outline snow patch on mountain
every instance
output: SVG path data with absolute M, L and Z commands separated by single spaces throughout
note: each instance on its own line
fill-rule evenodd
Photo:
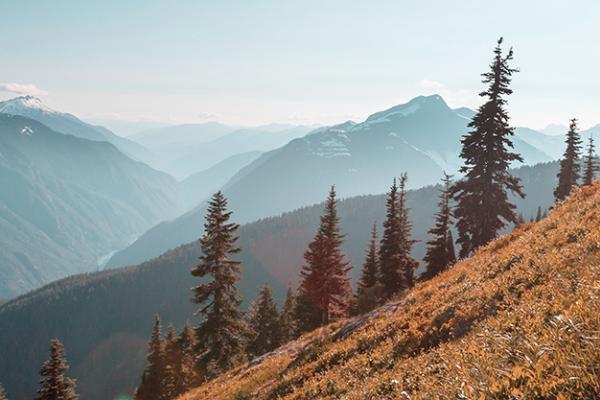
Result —
M 26 126 L 22 128 L 20 132 L 22 135 L 31 136 L 34 132 L 34 131 L 31 127 L 27 126 Z
M 31 112 L 56 113 L 56 112 L 45 105 L 39 98 L 32 96 L 21 96 L 0 103 L 0 113 L 22 115 Z
M 330 130 L 326 136 L 317 141 L 311 142 L 312 151 L 311 154 L 316 156 L 325 158 L 342 157 L 347 157 L 352 155 L 348 147 L 350 141 L 347 135 L 339 130 Z

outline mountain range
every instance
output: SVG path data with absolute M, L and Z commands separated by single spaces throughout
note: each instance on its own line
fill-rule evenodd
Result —
M 244 223 L 277 214 L 320 201 L 330 186 L 334 184 L 340 197 L 382 193 L 387 190 L 394 176 L 407 171 L 409 187 L 415 188 L 438 183 L 443 171 L 455 174 L 460 164 L 459 155 L 462 135 L 466 134 L 473 111 L 465 108 L 452 110 L 439 95 L 417 97 L 409 102 L 372 115 L 361 123 L 348 122 L 330 127 L 319 128 L 277 149 L 265 153 L 237 173 L 222 187 L 239 222 Z M 201 203 L 192 210 L 174 220 L 161 223 L 144 234 L 129 247 L 115 254 L 107 264 L 112 267 L 135 264 L 156 256 L 169 249 L 192 240 L 197 236 L 197 225 L 204 215 L 206 203 Z M 514 142 L 516 151 L 523 155 L 527 164 L 549 161 L 553 158 L 521 138 L 517 132 Z M 534 131 L 543 138 L 547 135 Z
M 133 159 L 147 163 L 152 160 L 153 156 L 151 152 L 140 144 L 117 135 L 109 130 L 101 126 L 94 126 L 83 121 L 71 114 L 56 111 L 45 105 L 39 98 L 32 96 L 21 96 L 0 103 L 0 113 L 5 114 L 18 115 L 30 118 L 37 121 L 58 132 L 71 135 L 82 138 L 97 141 L 105 141 L 113 144 L 122 152 Z
M 150 149 L 156 154 L 159 161 L 155 161 L 153 166 L 169 173 L 178 179 L 184 179 L 195 173 L 210 168 L 232 156 L 243 153 L 271 151 L 284 145 L 294 138 L 301 137 L 313 129 L 309 126 L 298 126 L 277 124 L 248 128 L 242 128 L 232 127 L 217 123 L 208 123 L 170 126 L 141 132 L 131 137 Z
M 144 364 L 146 343 L 154 315 L 158 312 L 165 323 L 172 322 L 179 328 L 194 315 L 195 306 L 190 301 L 190 288 L 199 282 L 189 274 L 201 254 L 197 238 L 202 234 L 203 217 L 193 222 L 194 237 L 188 243 L 135 266 L 70 277 L 53 283 L 0 306 L 0 326 L 12 326 L 11 330 L 0 330 L 0 348 L 7 350 L 0 360 L 0 375 L 12 396 L 17 400 L 30 398 L 34 391 L 36 370 L 45 357 L 48 340 L 57 336 L 67 347 L 73 376 L 77 378 L 82 397 L 92 400 L 101 400 L 130 394 L 138 380 Z M 324 205 L 320 203 L 242 226 L 239 232 L 240 258 L 242 262 L 242 276 L 238 286 L 246 305 L 255 296 L 257 287 L 264 282 L 272 286 L 277 300 L 282 301 L 288 281 L 296 282 L 307 244 L 315 234 Z M 354 282 L 358 276 L 373 222 L 382 223 L 385 211 L 385 195 L 368 195 L 341 200 L 338 205 L 342 231 L 346 235 L 343 248 L 353 266 L 351 274 Z M 512 172 L 522 180 L 527 197 L 515 200 L 519 210 L 527 219 L 534 216 L 538 206 L 546 210 L 552 203 L 558 165 L 554 162 L 519 168 Z M 425 251 L 426 233 L 433 221 L 439 187 L 430 186 L 407 192 L 407 202 L 413 224 L 414 256 L 421 259 Z M 238 221 L 235 212 L 232 220 Z
M 90 140 L 54 131 L 38 121 L 26 117 L 0 113 L 0 181 L 3 188 L 0 192 L 0 266 L 0 298 L 10 298 L 65 276 L 97 269 L 101 258 L 115 249 L 126 245 L 143 231 L 161 220 L 177 215 L 180 206 L 176 191 L 176 182 L 169 176 L 127 157 L 109 142 Z

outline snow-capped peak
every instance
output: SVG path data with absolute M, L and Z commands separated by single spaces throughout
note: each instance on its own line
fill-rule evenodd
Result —
M 0 113 L 22 115 L 26 115 L 32 112 L 53 113 L 57 113 L 45 105 L 39 98 L 32 96 L 27 95 L 14 98 L 6 101 L 0 102 Z

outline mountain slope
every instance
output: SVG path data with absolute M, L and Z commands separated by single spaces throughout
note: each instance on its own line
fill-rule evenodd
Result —
M 130 393 L 137 383 L 143 367 L 146 343 L 154 315 L 158 312 L 165 322 L 171 321 L 178 327 L 191 318 L 195 308 L 190 302 L 190 288 L 198 282 L 189 273 L 200 254 L 199 243 L 194 241 L 134 267 L 77 276 L 59 281 L 0 306 L 0 326 L 11 326 L 11 330 L 0 330 L 0 348 L 9 350 L 0 359 L 0 376 L 14 399 L 29 399 L 35 389 L 35 373 L 46 355 L 47 342 L 56 336 L 66 345 L 73 374 L 84 397 L 91 400 L 102 400 Z M 317 229 L 323 203 L 242 226 L 240 234 L 242 277 L 239 287 L 245 302 L 253 298 L 260 283 L 267 282 L 273 287 L 275 298 L 282 300 L 288 280 L 296 283 L 306 247 Z M 385 195 L 370 195 L 340 200 L 338 207 L 342 230 L 346 235 L 343 249 L 354 266 L 351 273 L 354 282 L 359 275 L 372 222 L 382 223 L 385 212 Z M 556 163 L 519 168 L 515 172 L 523 181 L 528 198 L 517 204 L 526 217 L 534 216 L 538 205 L 546 208 L 552 201 L 552 193 L 558 168 Z M 438 187 L 428 187 L 406 193 L 414 225 L 413 236 L 417 241 L 413 254 L 420 259 L 424 253 L 424 246 L 436 207 Z M 195 222 L 196 237 L 201 235 L 203 218 L 198 218 Z
M 251 151 L 249 152 L 233 155 L 205 170 L 195 173 L 179 183 L 179 190 L 186 207 L 193 207 L 207 198 L 218 190 L 224 185 L 241 169 L 259 157 L 261 153 L 257 151 Z
M 152 153 L 142 146 L 132 141 L 117 135 L 104 127 L 91 125 L 79 119 L 72 114 L 57 112 L 44 105 L 40 99 L 32 96 L 21 96 L 0 103 L 0 113 L 23 116 L 37 121 L 58 132 L 86 139 L 98 141 L 106 141 L 113 144 L 122 152 L 135 160 L 142 161 L 147 163 L 153 159 Z
M 0 190 L 0 225 L 2 232 L 0 239 L 0 275 L 0 298 L 11 297 L 40 286 L 50 281 L 67 275 L 96 269 L 100 256 L 130 242 L 133 236 L 164 218 L 170 218 L 179 210 L 175 182 L 167 175 L 153 170 L 141 163 L 130 160 L 109 143 L 92 141 L 58 133 L 34 120 L 19 116 L 0 114 L 0 183 L 5 190 Z
M 223 188 L 239 222 L 247 222 L 321 201 L 323 195 L 333 183 L 340 197 L 382 193 L 389 187 L 392 177 L 407 171 L 409 187 L 414 188 L 438 183 L 443 169 L 452 174 L 460 164 L 461 136 L 467 132 L 470 117 L 466 109 L 451 110 L 440 96 L 417 97 L 409 102 L 372 115 L 359 125 L 351 121 L 331 127 L 317 129 L 304 137 L 297 139 L 278 149 L 264 154 L 236 174 Z M 201 204 L 193 210 L 174 220 L 158 225 L 147 232 L 129 247 L 115 254 L 109 262 L 108 266 L 120 266 L 142 262 L 169 249 L 194 239 L 196 222 L 202 218 L 206 204 Z M 518 152 L 529 154 L 529 160 L 543 161 L 551 158 L 516 137 L 514 146 Z
M 298 340 L 235 370 L 229 372 L 182 396 L 179 400 L 224 399 L 375 399 L 404 398 L 408 399 L 457 398 L 498 399 L 591 399 L 600 397 L 600 342 L 600 299 L 598 295 L 600 276 L 600 183 L 579 191 L 545 220 L 522 228 L 493 242 L 453 268 L 430 281 L 419 284 L 403 297 L 367 315 L 346 322 L 342 321 L 306 335 Z

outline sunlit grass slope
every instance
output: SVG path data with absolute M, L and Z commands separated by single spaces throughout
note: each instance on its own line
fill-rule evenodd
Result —
M 600 399 L 600 182 L 594 186 L 579 190 L 541 222 L 524 226 L 497 240 L 435 279 L 418 285 L 403 298 L 373 313 L 371 317 L 341 322 L 311 333 L 258 360 L 221 376 L 181 397 L 186 400 L 219 399 Z

